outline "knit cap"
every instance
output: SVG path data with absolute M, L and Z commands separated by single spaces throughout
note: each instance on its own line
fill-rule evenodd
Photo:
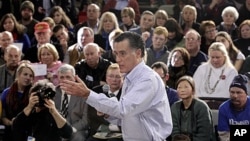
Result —
M 20 7 L 20 11 L 21 11 L 26 8 L 30 9 L 34 14 L 34 4 L 30 1 L 26 0 L 28 1 L 24 1 L 21 5 Z
M 247 89 L 248 77 L 246 75 L 240 74 L 236 76 L 235 76 L 230 86 L 230 88 L 233 87 L 237 87 L 243 89 L 247 95 Z

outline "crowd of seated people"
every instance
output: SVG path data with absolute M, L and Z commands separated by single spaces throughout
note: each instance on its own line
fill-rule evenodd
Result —
M 60 67 L 66 67 L 65 71 L 72 71 L 72 75 L 77 75 L 92 90 L 98 86 L 109 85 L 107 71 L 111 64 L 116 63 L 116 57 L 113 51 L 113 39 L 125 32 L 133 32 L 139 34 L 144 41 L 146 50 L 144 60 L 145 64 L 153 69 L 163 68 L 164 74 L 158 72 L 162 78 L 167 90 L 175 91 L 177 98 L 171 103 L 172 111 L 177 108 L 183 112 L 190 110 L 197 104 L 201 105 L 207 110 L 205 118 L 210 118 L 211 114 L 208 110 L 228 108 L 226 104 L 221 108 L 223 101 L 231 102 L 234 97 L 232 85 L 235 76 L 247 74 L 249 77 L 250 43 L 250 1 L 246 0 L 242 2 L 235 0 L 207 0 L 202 3 L 198 0 L 151 0 L 151 3 L 172 4 L 174 14 L 170 15 L 163 9 L 140 11 L 140 6 L 137 0 L 78 0 L 81 4 L 79 8 L 73 0 L 68 0 L 67 4 L 61 1 L 37 1 L 23 0 L 3 3 L 0 8 L 0 88 L 0 93 L 2 108 L 1 124 L 5 125 L 4 141 L 10 141 L 15 139 L 10 136 L 16 132 L 11 131 L 16 118 L 33 115 L 37 108 L 31 100 L 37 99 L 33 93 L 29 92 L 33 84 L 39 80 L 47 79 L 62 95 L 59 84 L 61 75 L 67 73 Z M 69 117 L 59 116 L 54 110 L 61 111 L 63 95 L 59 98 L 60 104 L 50 105 L 52 101 L 46 101 L 47 108 L 52 106 L 52 111 L 47 111 L 47 115 L 53 116 L 53 129 L 62 130 L 71 126 L 73 130 L 67 129 L 72 135 L 64 137 L 72 141 L 78 141 L 78 137 L 72 137 L 80 128 L 76 127 Z M 88 111 L 83 100 L 77 112 L 85 112 L 80 114 L 82 123 L 81 127 L 85 137 L 80 137 L 89 141 L 98 139 L 89 138 L 88 130 L 93 135 L 95 131 L 88 129 Z M 172 137 L 179 136 L 181 129 L 176 129 L 180 121 L 179 119 L 173 119 L 174 128 Z M 183 97 L 180 91 L 182 85 L 188 85 L 191 89 L 187 92 L 188 97 Z M 228 130 L 224 123 L 219 126 L 220 138 L 227 138 L 221 133 Z M 86 18 L 82 21 L 77 20 L 82 12 L 86 12 Z M 189 138 L 195 140 L 195 136 L 191 131 L 187 131 Z M 179 113 L 172 113 L 174 118 L 181 118 Z M 9 97 L 13 93 L 17 93 L 18 97 Z M 64 136 L 58 134 L 57 139 L 61 140 Z M 204 133 L 204 137 L 213 139 Z M 185 102 L 190 105 L 185 108 Z M 74 98 L 69 96 L 69 100 Z

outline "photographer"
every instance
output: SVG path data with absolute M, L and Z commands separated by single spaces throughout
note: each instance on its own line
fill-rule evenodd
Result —
M 72 128 L 56 109 L 54 102 L 52 99 L 55 94 L 54 89 L 54 85 L 46 80 L 39 80 L 31 89 L 30 95 L 29 102 L 28 106 L 24 108 L 23 112 L 19 113 L 13 122 L 14 140 L 22 141 L 26 141 L 28 136 L 32 136 L 37 141 L 60 141 L 64 138 L 70 138 L 72 134 Z

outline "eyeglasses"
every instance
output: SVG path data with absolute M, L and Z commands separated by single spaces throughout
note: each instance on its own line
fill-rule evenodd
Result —
M 212 30 L 205 31 L 205 34 L 212 33 L 212 32 L 216 32 L 218 30 L 214 29 L 210 29 Z
M 114 79 L 112 78 L 118 79 L 120 79 L 123 78 L 119 75 L 107 75 L 107 77 L 111 78 Z
M 189 38 L 185 38 L 185 40 L 190 42 L 197 41 L 199 39 Z

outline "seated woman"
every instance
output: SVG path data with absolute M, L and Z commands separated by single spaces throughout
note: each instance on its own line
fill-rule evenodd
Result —
M 199 66 L 195 73 L 193 77 L 195 82 L 197 95 L 199 97 L 210 97 L 229 98 L 228 89 L 232 80 L 238 73 L 234 66 L 232 64 L 229 58 L 225 45 L 219 42 L 214 42 L 210 47 L 208 51 L 209 59 L 207 62 Z
M 29 95 L 28 104 L 16 117 L 13 121 L 14 140 L 22 141 L 26 141 L 28 136 L 32 136 L 37 141 L 61 141 L 62 138 L 69 139 L 73 133 L 73 129 L 62 115 L 58 112 L 52 99 L 55 93 L 55 86 L 47 80 L 40 80 L 34 84 L 30 91 Z M 48 94 L 45 98 L 40 97 L 45 93 Z
M 4 140 L 12 141 L 13 134 L 12 133 L 11 126 L 12 128 L 14 118 L 16 117 L 18 113 L 22 111 L 28 104 L 29 95 L 29 91 L 32 85 L 32 81 L 34 80 L 34 72 L 31 66 L 32 65 L 30 65 L 26 63 L 21 63 L 17 69 L 16 74 L 16 79 L 12 85 L 4 90 L 1 97 L 3 112 L 2 121 L 5 126 L 5 129 Z
M 173 18 L 169 18 L 166 22 L 165 27 L 167 28 L 168 32 L 168 40 L 166 44 L 168 48 L 169 51 L 171 51 L 176 47 L 184 47 L 184 42 L 183 35 L 184 37 L 183 31 L 177 21 Z
M 46 64 L 47 68 L 47 75 L 41 76 L 36 76 L 35 79 L 35 83 L 38 80 L 44 79 L 48 79 L 51 82 L 56 86 L 58 85 L 57 71 L 58 69 L 62 64 L 62 62 L 58 60 L 59 58 L 58 52 L 57 51 L 54 45 L 53 45 L 49 43 L 46 43 L 42 45 L 38 48 L 38 54 L 39 64 Z
M 195 93 L 196 95 L 194 80 L 189 76 L 182 76 L 177 82 L 177 93 L 179 97 L 181 100 L 176 102 L 172 105 L 171 109 L 173 124 L 173 128 L 171 136 L 174 138 L 177 135 L 183 134 L 189 136 L 189 138 L 193 141 L 211 141 L 214 137 L 214 129 L 213 125 L 211 112 L 207 104 L 203 101 L 195 97 Z
M 185 5 L 182 10 L 182 11 L 181 15 L 183 24 L 181 26 L 184 32 L 184 36 L 185 34 L 188 30 L 193 29 L 197 31 L 198 32 L 199 32 L 200 24 L 196 22 L 197 16 L 197 12 L 195 7 L 190 5 Z
M 219 31 L 223 31 L 227 32 L 231 37 L 233 41 L 234 40 L 238 37 L 237 32 L 238 28 L 237 30 L 237 25 L 235 23 L 239 16 L 239 14 L 236 8 L 232 7 L 233 6 L 229 6 L 225 8 L 224 8 L 221 15 L 223 20 L 217 27 L 218 32 Z
M 168 61 L 169 79 L 167 82 L 167 85 L 171 88 L 177 89 L 176 88 L 176 83 L 180 77 L 181 77 L 187 74 L 190 61 L 190 56 L 187 50 L 184 48 L 176 47 L 178 48 L 176 48 L 170 52 L 169 58 Z
M 168 15 L 166 11 L 164 10 L 159 9 L 159 11 L 158 9 L 155 13 L 155 23 L 154 27 L 161 26 L 163 26 L 164 27 L 166 23 L 166 22 L 168 19 Z
M 245 59 L 245 57 L 243 53 L 234 45 L 232 40 L 230 36 L 227 32 L 221 31 L 217 33 L 215 39 L 218 42 L 220 42 L 224 44 L 228 52 L 229 57 L 232 63 L 238 72 L 240 70 Z

